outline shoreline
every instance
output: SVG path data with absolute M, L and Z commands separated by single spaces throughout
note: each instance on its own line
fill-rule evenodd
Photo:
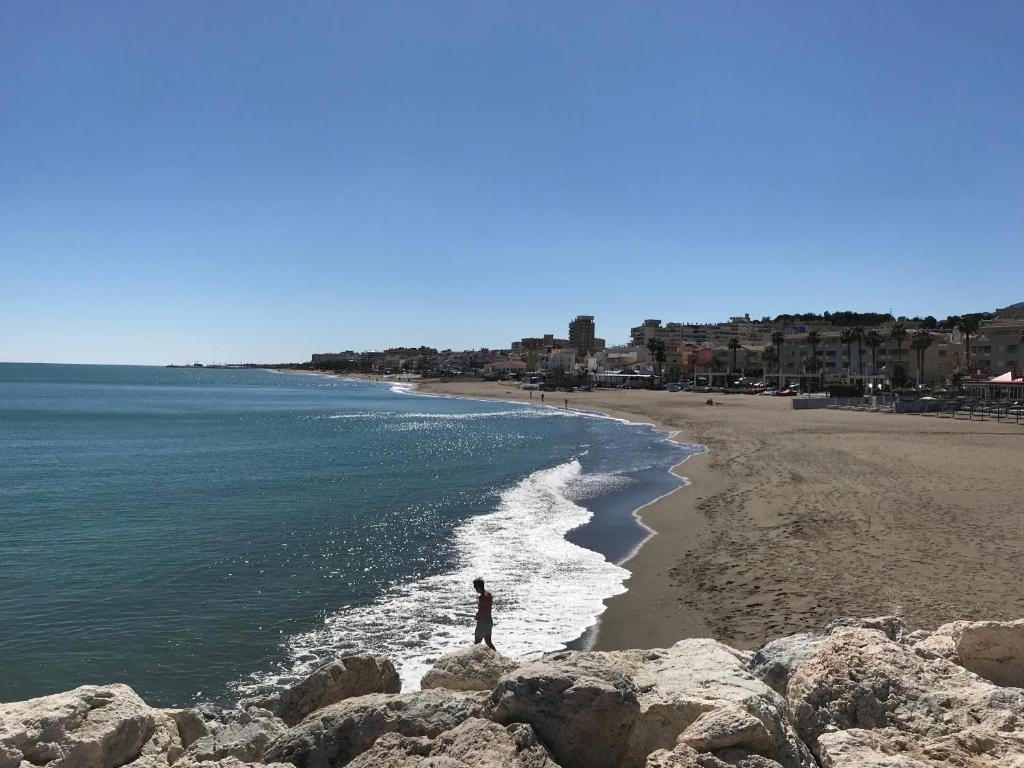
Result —
M 709 636 L 740 648 L 755 649 L 770 638 L 823 626 L 832 616 L 901 614 L 918 626 L 934 626 L 956 619 L 1009 619 L 1024 613 L 1024 597 L 1013 587 L 1018 581 L 1014 564 L 1024 557 L 1024 532 L 1018 524 L 1019 499 L 1024 498 L 1024 426 L 890 414 L 827 410 L 793 411 L 788 399 L 727 396 L 710 408 L 702 395 L 642 390 L 599 390 L 568 395 L 573 407 L 674 432 L 674 441 L 706 445 L 707 452 L 689 456 L 671 471 L 689 482 L 635 511 L 637 518 L 654 532 L 623 565 L 630 573 L 624 593 L 608 598 L 596 624 L 594 650 L 668 646 L 683 638 Z M 427 393 L 538 404 L 505 382 L 442 382 L 426 379 L 417 386 Z
M 696 449 L 676 464 L 666 468 L 667 472 L 681 481 L 679 486 L 631 510 L 630 515 L 645 533 L 624 557 L 610 562 L 629 571 L 630 575 L 623 582 L 624 592 L 602 599 L 606 607 L 579 636 L 565 643 L 567 648 L 582 650 L 607 650 L 630 647 L 634 633 L 628 630 L 632 620 L 629 616 L 632 602 L 624 599 L 636 587 L 632 583 L 637 575 L 630 565 L 659 534 L 659 530 L 651 522 L 663 507 L 673 508 L 672 499 L 692 486 L 695 477 L 700 475 L 699 465 L 688 464 L 691 460 L 710 454 L 711 448 L 704 444 L 682 439 L 681 431 L 671 426 L 658 423 L 645 414 L 615 409 L 570 408 L 570 410 L 595 418 L 607 418 L 627 424 L 650 427 L 653 431 L 665 434 L 665 439 L 673 442 L 682 447 L 692 447 Z M 402 379 L 372 376 L 365 374 L 343 374 L 326 371 L 287 371 L 293 373 L 306 373 L 314 375 L 326 375 L 388 385 L 398 385 L 420 396 L 437 397 L 452 397 L 457 399 L 499 402 L 562 410 L 563 406 L 538 402 L 537 398 L 523 397 L 523 390 L 515 390 L 520 396 L 513 395 L 511 390 L 506 390 L 505 397 L 498 393 L 467 393 L 447 391 L 446 385 L 431 379 Z M 613 600 L 617 606 L 620 599 L 627 618 L 625 622 L 607 626 L 604 620 Z M 661 642 L 665 646 L 674 643 L 676 638 Z M 694 469 L 683 474 L 684 465 Z M 499 387 L 504 383 L 486 382 Z M 627 630 L 620 633 L 620 627 Z
M 599 410 L 578 407 L 567 409 L 572 413 L 594 419 L 614 421 L 624 425 L 650 429 L 652 444 L 672 443 L 680 452 L 689 451 L 680 461 L 654 464 L 650 469 L 666 479 L 662 481 L 650 478 L 638 478 L 640 489 L 646 489 L 647 499 L 622 499 L 615 503 L 613 509 L 590 508 L 586 502 L 574 502 L 588 509 L 591 519 L 563 533 L 560 538 L 571 544 L 601 556 L 607 563 L 625 571 L 625 578 L 620 577 L 616 591 L 602 589 L 594 598 L 598 603 L 599 612 L 593 613 L 575 636 L 558 640 L 559 646 L 571 649 L 590 650 L 594 647 L 601 616 L 607 610 L 603 605 L 613 596 L 627 593 L 632 572 L 626 565 L 659 533 L 644 518 L 645 511 L 684 489 L 690 480 L 680 470 L 689 458 L 707 452 L 706 446 L 683 440 L 679 430 L 656 423 L 643 415 L 606 408 Z M 541 403 L 538 398 L 503 396 L 499 392 L 477 393 L 449 392 L 433 386 L 438 381 L 320 371 L 284 371 L 278 372 L 319 376 L 384 385 L 393 392 L 428 398 L 445 398 L 482 403 L 502 403 L 517 407 L 531 407 L 560 413 L 564 407 L 553 402 Z M 617 538 L 608 538 L 608 531 L 601 532 L 602 525 L 608 524 L 607 513 L 622 521 L 630 521 L 629 543 L 616 547 Z M 595 522 L 599 532 L 595 534 L 604 545 L 576 540 L 572 533 L 585 530 Z M 666 490 L 657 488 L 659 482 L 673 486 Z M 651 491 L 662 493 L 651 498 Z
M 622 583 L 625 589 L 622 593 L 603 599 L 606 608 L 580 636 L 565 644 L 569 650 L 614 650 L 635 647 L 635 620 L 650 625 L 649 607 L 637 605 L 627 598 L 634 589 L 642 588 L 642 584 L 634 584 L 638 574 L 629 566 L 661 533 L 653 521 L 657 518 L 661 527 L 666 527 L 659 513 L 675 506 L 671 500 L 694 486 L 698 480 L 706 483 L 702 469 L 704 462 L 692 461 L 707 456 L 713 451 L 709 445 L 681 439 L 682 432 L 678 429 L 651 419 L 648 415 L 615 409 L 596 410 L 572 408 L 576 411 L 590 416 L 608 418 L 630 424 L 649 426 L 656 432 L 666 433 L 668 439 L 681 446 L 693 446 L 699 448 L 666 470 L 682 482 L 679 486 L 631 511 L 631 515 L 647 533 L 631 550 L 629 555 L 614 563 L 630 572 L 630 576 Z M 541 404 L 531 397 L 503 397 L 497 394 L 474 393 L 470 395 L 447 391 L 444 384 L 436 380 L 422 380 L 420 384 L 411 381 L 412 388 L 428 395 L 454 397 L 464 399 L 482 399 L 515 404 L 525 404 L 560 409 L 558 405 Z M 683 638 L 670 629 L 668 636 L 661 633 L 652 635 L 651 643 L 643 647 L 666 647 Z M 376 379 L 363 375 L 352 378 L 385 383 L 399 383 L 386 379 Z M 609 622 L 607 617 L 614 604 L 618 614 L 613 622 Z M 687 616 L 691 624 L 702 626 L 697 616 Z M 687 636 L 705 636 L 700 630 Z M 660 643 L 653 639 L 658 637 L 665 638 Z M 502 386 L 503 382 L 486 382 Z M 685 475 L 682 470 L 684 466 L 689 467 Z

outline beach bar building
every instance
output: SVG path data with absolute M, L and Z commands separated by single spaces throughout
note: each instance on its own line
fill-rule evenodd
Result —
M 1014 377 L 1013 372 L 1009 371 L 1003 374 L 987 380 L 969 380 L 962 382 L 964 387 L 971 396 L 983 399 L 1016 401 L 1024 400 L 1024 377 Z

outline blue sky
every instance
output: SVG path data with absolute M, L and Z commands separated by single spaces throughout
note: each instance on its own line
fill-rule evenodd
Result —
M 146 363 L 308 359 L 310 352 L 424 343 L 444 347 L 504 346 L 518 336 L 565 332 L 570 316 L 595 313 L 600 335 L 617 342 L 644 317 L 709 322 L 734 314 L 855 308 L 941 316 L 1020 302 L 1024 207 L 1024 5 L 1018 2 L 400 2 L 50 2 L 6 0 L 0 12 L 0 360 Z

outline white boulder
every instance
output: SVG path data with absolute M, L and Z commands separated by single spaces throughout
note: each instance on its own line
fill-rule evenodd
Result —
M 154 726 L 150 736 L 143 745 L 138 756 L 132 761 L 126 764 L 127 768 L 166 768 L 177 761 L 183 752 L 183 748 L 178 727 L 174 719 L 165 712 L 160 710 L 152 710 Z
M 213 721 L 206 724 L 209 733 L 193 740 L 185 750 L 177 764 L 183 768 L 207 762 L 214 762 L 228 758 L 234 758 L 244 762 L 257 762 L 261 759 L 269 744 L 288 731 L 285 723 L 266 710 L 252 707 L 225 723 Z
M 703 713 L 683 731 L 678 740 L 700 752 L 714 752 L 730 749 L 745 749 L 752 752 L 759 753 L 770 751 L 773 746 L 773 739 L 762 721 L 743 708 L 728 705 L 710 710 Z
M 1018 687 L 1024 687 L 1024 619 L 1009 622 L 981 621 L 976 622 L 958 621 L 941 626 L 933 633 L 915 644 L 913 649 L 926 658 L 945 658 L 998 685 Z
M 717 755 L 699 752 L 681 741 L 672 749 L 657 750 L 647 757 L 645 768 L 782 768 L 778 763 L 768 758 L 742 750 L 726 750 Z
M 346 763 L 369 748 L 378 738 L 387 733 L 397 733 L 404 736 L 420 736 L 435 737 L 470 718 L 486 718 L 488 713 L 488 695 L 483 692 L 460 692 L 440 689 L 393 695 L 375 694 L 347 699 L 319 710 L 286 732 L 271 745 L 264 755 L 264 760 L 289 762 L 300 768 L 335 768 Z
M 813 656 L 799 665 L 789 682 L 787 696 L 797 730 L 824 765 L 837 768 L 870 765 L 864 755 L 873 754 L 877 765 L 929 765 L 1012 765 L 1024 759 L 1024 689 L 999 687 L 942 658 L 927 659 L 876 630 L 851 628 L 834 630 L 818 647 Z M 835 732 L 852 732 L 844 737 Z
M 558 762 L 568 768 L 640 768 L 654 751 L 674 749 L 679 737 L 690 729 L 688 737 L 705 749 L 741 749 L 773 759 L 787 768 L 811 768 L 813 758 L 790 726 L 783 698 L 747 670 L 748 655 L 709 639 L 689 639 L 668 648 L 650 651 L 564 652 L 549 655 L 502 678 L 492 695 L 495 719 L 502 723 L 523 722 L 530 723 Z
M 0 768 L 17 768 L 24 763 L 39 766 L 53 765 L 62 768 L 118 768 L 137 759 L 157 728 L 155 713 L 125 684 L 101 686 L 83 686 L 68 692 L 12 703 L 0 704 Z
M 524 724 L 513 724 L 506 727 L 481 719 L 470 719 L 433 739 L 424 737 L 412 738 L 392 733 L 380 737 L 372 747 L 349 763 L 350 768 L 474 768 L 558 768 L 531 728 Z
M 790 678 L 798 665 L 812 655 L 825 636 L 824 632 L 807 632 L 776 639 L 767 643 L 755 652 L 749 665 L 752 672 L 780 695 L 785 696 L 786 687 Z
M 452 690 L 470 690 L 491 691 L 503 675 L 513 671 L 520 666 L 517 662 L 502 656 L 481 643 L 462 648 L 441 657 L 423 677 L 421 681 L 421 689 L 444 688 Z
M 502 677 L 492 694 L 493 717 L 498 723 L 509 724 L 519 722 L 529 724 L 551 751 L 556 761 L 567 768 L 614 768 L 621 765 L 633 727 L 640 711 L 637 689 L 629 669 L 610 653 L 566 651 L 547 655 L 543 659 L 527 664 Z
M 750 670 L 780 695 L 785 696 L 788 682 L 797 666 L 812 655 L 824 638 L 838 629 L 853 627 L 878 630 L 894 641 L 899 641 L 905 637 L 907 629 L 902 619 L 894 615 L 869 618 L 841 618 L 833 621 L 823 629 L 788 636 L 769 641 L 754 653 L 750 662 Z
M 399 693 L 401 686 L 400 677 L 391 661 L 385 657 L 365 656 L 352 656 L 328 662 L 315 670 L 303 680 L 284 690 L 267 697 L 250 700 L 245 704 L 269 710 L 290 725 L 295 725 L 312 712 L 348 698 L 377 693 Z
M 788 768 L 807 768 L 813 765 L 813 758 L 797 736 L 789 721 L 784 699 L 748 670 L 749 655 L 711 639 L 686 639 L 668 649 L 641 653 L 632 675 L 639 693 L 640 714 L 631 732 L 625 766 L 643 765 L 647 755 L 656 749 L 672 747 L 680 735 L 704 718 L 691 735 L 699 744 L 712 738 L 719 746 L 707 745 L 707 749 L 741 748 L 774 760 Z M 761 728 L 754 727 L 751 717 L 760 722 Z M 749 717 L 740 717 L 738 711 L 745 712 Z

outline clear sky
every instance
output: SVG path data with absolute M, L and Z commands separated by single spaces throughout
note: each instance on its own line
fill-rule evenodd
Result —
M 308 359 L 310 352 L 414 344 L 503 347 L 523 335 L 563 334 L 572 315 L 595 314 L 600 336 L 619 342 L 644 318 L 709 322 L 733 315 L 854 308 L 914 315 L 986 310 L 1024 300 L 1024 2 L 725 2 L 301 2 L 60 2 L 5 0 L 0 5 L 0 360 L 91 362 L 276 361 Z

